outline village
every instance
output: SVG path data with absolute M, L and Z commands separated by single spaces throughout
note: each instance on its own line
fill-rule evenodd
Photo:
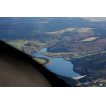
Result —
M 89 82 L 79 83 L 78 87 L 106 87 L 106 80 L 100 79 L 96 80 L 91 81 L 93 82 Z

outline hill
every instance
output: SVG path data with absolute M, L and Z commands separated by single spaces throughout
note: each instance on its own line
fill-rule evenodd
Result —
M 78 80 L 82 82 L 87 81 L 91 81 L 100 78 L 106 78 L 106 66 L 105 68 L 106 60 L 106 19 L 104 16 L 103 18 L 99 17 L 48 17 L 0 17 L 0 39 L 4 40 L 6 42 L 11 45 L 14 45 L 14 47 L 19 49 L 28 54 L 32 53 L 30 52 L 38 51 L 44 47 L 47 47 L 47 53 L 44 54 L 46 55 L 56 57 L 62 57 L 67 60 L 72 62 L 74 65 L 74 71 L 79 73 L 82 75 L 88 75 L 80 80 Z
M 87 76 L 79 80 L 79 81 L 84 82 L 88 82 L 86 81 L 90 82 L 94 80 L 98 79 L 102 78 L 100 79 L 105 79 L 106 77 L 106 53 L 99 53 L 99 54 L 88 56 L 81 58 L 76 58 L 70 61 L 73 63 L 74 67 L 75 68 L 73 68 L 75 72 L 80 73 L 80 75 L 87 75 Z

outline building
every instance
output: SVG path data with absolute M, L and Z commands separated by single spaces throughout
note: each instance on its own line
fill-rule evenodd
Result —
M 104 84 L 100 83 L 99 82 L 99 86 L 102 86 Z

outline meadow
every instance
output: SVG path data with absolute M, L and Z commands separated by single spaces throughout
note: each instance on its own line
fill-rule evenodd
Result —
M 31 58 L 34 60 L 41 64 L 43 64 L 47 62 L 43 59 L 37 58 Z
M 93 28 L 91 28 L 81 28 L 76 31 L 78 32 L 87 32 L 90 31 L 88 30 Z
M 99 82 L 105 82 L 106 84 L 106 80 L 102 80 Z
M 77 28 L 67 28 L 62 30 L 51 32 L 46 32 L 46 34 L 61 34 L 65 32 L 70 31 L 70 32 L 76 29 Z
M 8 44 L 12 46 L 17 49 L 22 51 L 22 47 L 27 47 L 23 44 L 27 44 L 29 42 L 27 41 L 21 40 L 17 40 L 15 41 L 5 42 Z

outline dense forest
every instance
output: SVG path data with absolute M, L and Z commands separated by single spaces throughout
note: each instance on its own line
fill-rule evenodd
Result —
M 80 73 L 80 75 L 87 75 L 87 76 L 79 80 L 79 81 L 84 82 L 90 81 L 100 78 L 106 78 L 106 53 L 101 53 L 99 54 L 88 56 L 81 58 L 76 58 L 71 61 L 73 63 L 74 67 L 73 68 L 76 73 Z
M 23 17 L 19 18 L 21 17 L 16 18 L 8 17 L 0 17 L 0 38 L 3 39 L 21 39 L 25 38 L 32 39 L 40 39 L 40 37 L 46 38 L 47 37 L 42 35 L 45 35 L 45 32 L 52 32 L 65 29 L 66 28 L 96 28 L 96 30 L 94 31 L 101 32 L 104 34 L 106 32 L 103 32 L 103 28 L 106 27 L 106 22 L 102 23 L 104 22 L 92 22 L 88 20 L 86 20 L 82 18 L 71 18 L 67 17 L 69 18 L 62 17 L 58 18 L 60 17 L 55 18 L 51 17 L 46 18 L 40 17 L 29 17 L 25 18 Z M 67 31 L 63 36 L 65 35 L 66 37 L 67 33 Z M 74 32 L 71 35 L 76 33 Z M 97 29 L 98 27 L 99 29 L 99 30 Z M 53 37 L 52 35 L 51 38 Z
M 69 41 L 65 42 L 61 42 L 52 46 L 48 48 L 48 52 L 76 52 L 91 51 L 105 51 L 106 49 L 106 41 L 105 43 L 106 39 L 106 38 L 102 38 L 101 40 L 101 38 L 97 38 L 97 40 L 95 40 L 91 42 L 92 41 L 80 42 L 82 41 L 76 42 Z

